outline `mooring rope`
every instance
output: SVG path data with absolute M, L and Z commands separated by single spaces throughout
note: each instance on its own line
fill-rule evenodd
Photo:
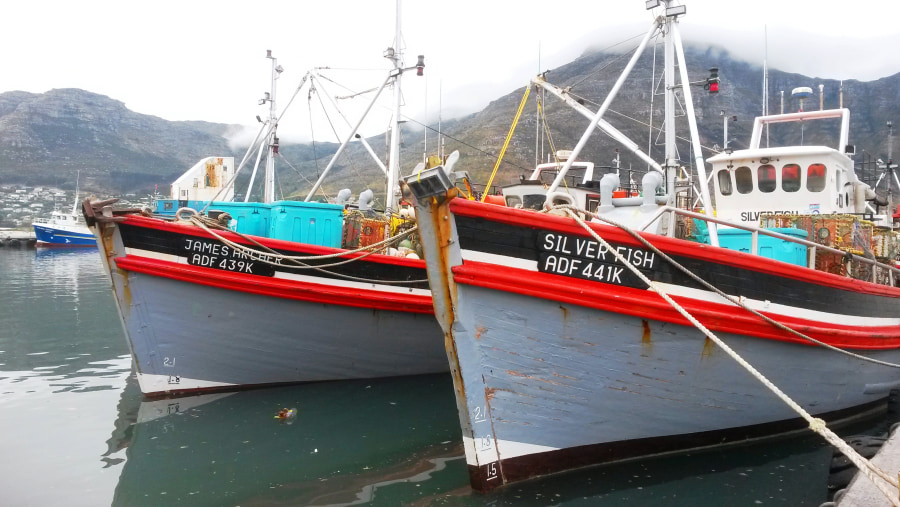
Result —
M 706 336 L 715 343 L 774 394 L 808 422 L 810 429 L 824 437 L 832 445 L 842 452 L 891 502 L 896 507 L 900 507 L 900 498 L 897 491 L 889 491 L 884 484 L 876 480 L 876 476 L 895 489 L 900 489 L 897 480 L 860 455 L 842 439 L 827 427 L 822 419 L 814 417 L 782 391 L 712 332 L 675 301 L 661 288 L 657 286 L 589 226 L 578 213 L 584 213 L 591 216 L 597 215 L 577 208 L 571 205 L 559 205 L 550 209 L 560 209 L 573 219 L 604 247 L 615 256 L 618 262 L 627 267 L 647 285 L 649 289 L 655 292 Z M 618 228 L 629 230 L 626 226 L 616 224 Z
M 428 279 L 412 280 L 388 280 L 372 279 L 343 274 L 325 269 L 339 266 L 362 260 L 384 248 L 400 241 L 418 230 L 418 225 L 414 226 L 396 235 L 376 243 L 352 250 L 345 250 L 332 254 L 312 256 L 291 256 L 280 253 L 258 242 L 252 237 L 229 229 L 217 221 L 203 216 L 191 208 L 181 208 L 176 213 L 176 218 L 180 220 L 186 220 L 200 228 L 223 243 L 257 261 L 276 266 L 282 266 L 293 269 L 309 269 L 346 279 L 366 283 L 391 284 L 414 284 L 425 283 Z M 214 229 L 228 231 L 259 247 L 261 250 L 251 248 L 232 241 L 219 234 Z M 357 253 L 362 253 L 363 255 L 328 264 L 316 265 L 307 264 L 303 261 L 324 260 L 338 258 Z M 259 256 L 262 251 L 266 256 L 289 262 L 294 265 L 281 264 Z M 182 218 L 183 213 L 188 214 L 188 218 Z
M 816 339 L 796 330 L 761 313 L 745 304 L 742 297 L 728 295 L 710 283 L 695 274 L 663 252 L 631 228 L 600 215 L 576 208 L 570 205 L 557 205 L 556 209 L 570 208 L 621 229 L 643 244 L 679 270 L 704 287 L 714 292 L 730 302 L 765 321 L 775 327 L 815 344 L 853 358 L 893 368 L 900 368 L 900 364 L 883 361 L 854 353 L 829 344 Z

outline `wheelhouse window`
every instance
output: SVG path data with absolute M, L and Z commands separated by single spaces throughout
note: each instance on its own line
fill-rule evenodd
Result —
M 801 186 L 801 173 L 800 166 L 796 164 L 786 164 L 782 169 L 782 190 L 786 192 L 797 192 Z
M 719 170 L 717 177 L 718 181 L 719 192 L 724 196 L 731 195 L 733 190 L 732 187 L 732 181 L 730 173 L 727 169 Z
M 741 166 L 735 170 L 735 182 L 737 191 L 741 194 L 747 194 L 753 192 L 753 185 L 752 172 L 750 168 L 745 166 Z
M 809 165 L 807 173 L 807 182 L 806 186 L 808 191 L 813 192 L 819 192 L 823 191 L 826 185 L 826 170 L 824 164 L 816 163 Z
M 523 207 L 527 209 L 541 210 L 546 199 L 546 194 L 533 194 L 529 195 L 525 195 L 524 200 Z
M 515 195 L 511 195 L 506 197 L 506 205 L 511 208 L 518 208 L 522 206 L 522 201 L 520 197 Z
M 775 167 L 769 164 L 764 164 L 759 167 L 757 172 L 758 180 L 758 186 L 760 191 L 766 193 L 771 193 L 777 188 L 776 171 Z

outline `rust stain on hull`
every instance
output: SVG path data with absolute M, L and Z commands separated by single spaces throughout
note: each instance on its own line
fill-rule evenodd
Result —
M 651 332 L 649 324 L 647 320 L 641 320 L 642 328 L 642 345 L 648 346 L 652 344 L 651 336 Z
M 713 353 L 715 349 L 715 343 L 711 339 L 707 337 L 704 342 L 703 351 L 702 349 L 701 358 L 707 358 L 712 357 Z

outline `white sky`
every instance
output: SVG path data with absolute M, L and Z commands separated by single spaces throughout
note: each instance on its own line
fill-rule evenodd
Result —
M 267 113 L 256 101 L 269 89 L 270 61 L 264 58 L 269 48 L 285 70 L 279 81 L 278 106 L 283 106 L 307 69 L 318 66 L 382 69 L 365 75 L 355 89 L 360 90 L 380 84 L 390 63 L 381 54 L 392 43 L 395 29 L 395 0 L 272 0 L 260 2 L 225 0 L 157 0 L 137 3 L 118 0 L 49 1 L 35 0 L 3 4 L 0 40 L 0 92 L 18 90 L 40 93 L 55 88 L 80 88 L 121 100 L 131 110 L 172 120 L 194 120 L 253 125 L 255 115 Z M 425 79 L 408 73 L 403 82 L 405 114 L 423 121 L 441 109 L 445 118 L 482 109 L 488 102 L 524 85 L 534 73 L 570 62 L 591 44 L 603 47 L 646 32 L 652 19 L 642 0 L 558 0 L 549 2 L 501 0 L 406 0 L 402 10 L 406 66 L 414 65 L 418 53 L 426 56 Z M 836 2 L 781 0 L 728 1 L 689 0 L 681 25 L 684 42 L 711 41 L 752 62 L 762 65 L 768 33 L 768 63 L 771 68 L 826 78 L 873 80 L 900 72 L 900 3 L 895 0 L 856 0 L 838 8 Z M 383 131 L 383 126 L 372 125 L 365 135 Z M 306 107 L 305 93 L 292 109 Z M 358 98 L 354 102 L 364 105 L 368 99 Z

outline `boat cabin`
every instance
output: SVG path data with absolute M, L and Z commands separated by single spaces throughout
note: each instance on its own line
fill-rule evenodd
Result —
M 557 177 L 568 158 L 568 152 L 561 151 L 557 153 L 558 162 L 540 163 L 528 177 L 521 176 L 519 183 L 507 186 L 501 189 L 507 207 L 541 210 L 547 198 L 547 190 Z M 599 187 L 599 179 L 595 179 L 594 164 L 590 162 L 574 161 L 566 174 L 565 178 L 559 189 L 558 193 L 569 194 L 577 206 L 591 211 L 595 210 L 600 200 Z M 560 200 L 552 204 L 566 203 Z
M 172 183 L 171 188 L 170 199 L 157 199 L 157 213 L 166 216 L 173 216 L 179 208 L 188 207 L 200 210 L 211 200 L 216 199 L 223 201 L 233 200 L 234 188 L 230 181 L 233 177 L 234 157 L 206 157 L 198 162 Z
M 777 214 L 861 214 L 866 212 L 866 201 L 875 197 L 869 186 L 859 181 L 853 169 L 853 163 L 849 156 L 853 150 L 847 143 L 850 112 L 846 109 L 794 113 L 760 117 L 755 120 L 750 148 L 716 155 L 708 160 L 712 165 L 712 179 L 717 217 L 749 226 L 758 226 L 762 215 Z M 821 146 L 760 147 L 764 126 L 769 123 L 800 122 L 825 118 L 841 118 L 840 141 L 837 148 Z

